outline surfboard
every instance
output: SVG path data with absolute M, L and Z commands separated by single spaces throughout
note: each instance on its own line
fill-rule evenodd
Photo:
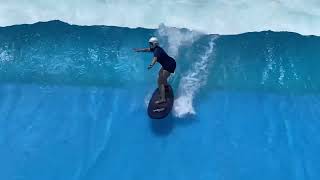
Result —
M 156 104 L 155 101 L 159 100 L 160 96 L 159 89 L 157 88 L 154 92 L 149 102 L 148 107 L 148 114 L 150 118 L 155 119 L 162 119 L 166 117 L 171 111 L 173 106 L 174 100 L 174 94 L 171 86 L 170 85 L 166 86 L 165 85 L 166 95 L 166 103 Z

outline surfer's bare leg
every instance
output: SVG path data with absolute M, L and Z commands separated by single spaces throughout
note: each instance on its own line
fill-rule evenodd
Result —
M 165 93 L 165 86 L 168 85 L 167 80 L 170 75 L 170 72 L 167 71 L 162 68 L 161 69 L 159 73 L 159 76 L 158 83 L 160 94 L 160 99 L 157 101 L 155 102 L 158 104 L 166 102 Z
M 168 84 L 168 82 L 167 81 L 169 77 L 171 74 L 169 71 L 165 70 L 163 70 L 163 77 L 164 83 L 163 83 L 166 87 Z
M 161 91 L 160 92 L 161 86 L 161 80 L 162 72 L 163 68 L 162 68 L 159 70 L 158 77 L 157 83 L 158 81 L 159 94 Z

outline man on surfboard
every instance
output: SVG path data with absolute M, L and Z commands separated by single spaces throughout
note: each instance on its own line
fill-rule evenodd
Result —
M 167 80 L 171 73 L 174 73 L 176 66 L 176 61 L 171 57 L 159 46 L 159 42 L 157 38 L 152 36 L 149 40 L 149 48 L 137 49 L 133 49 L 137 52 L 153 52 L 154 56 L 151 63 L 148 67 L 148 70 L 152 68 L 156 62 L 160 63 L 162 67 L 159 72 L 158 79 L 158 86 L 160 93 L 160 99 L 155 102 L 157 104 L 165 103 L 166 101 L 165 91 L 165 87 L 168 83 Z

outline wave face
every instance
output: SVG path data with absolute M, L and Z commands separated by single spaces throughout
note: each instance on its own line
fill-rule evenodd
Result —
M 315 36 L 303 36 L 295 33 L 266 31 L 236 35 L 210 35 L 179 28 L 171 28 L 161 25 L 158 29 L 126 28 L 107 26 L 74 26 L 56 20 L 28 25 L 18 25 L 0 28 L 0 123 L 0 179 L 53 179 L 95 180 L 104 177 L 108 179 L 255 179 L 319 179 L 320 125 L 318 121 L 320 117 L 320 73 L 318 69 L 320 54 L 320 38 Z M 175 93 L 175 104 L 171 115 L 162 121 L 153 121 L 148 118 L 146 108 L 149 99 L 155 87 L 159 65 L 150 70 L 146 69 L 153 55 L 133 52 L 132 48 L 147 46 L 147 39 L 152 36 L 159 37 L 162 47 L 177 60 L 177 71 L 170 79 Z
M 34 23 L 39 21 L 60 20 L 71 23 L 83 25 L 109 25 L 129 27 L 134 27 L 157 28 L 160 23 L 164 23 L 168 26 L 193 29 L 207 33 L 224 34 L 235 34 L 247 32 L 268 30 L 279 31 L 287 31 L 296 32 L 307 35 L 319 35 L 318 27 L 320 27 L 320 5 L 318 0 L 308 0 L 307 2 L 303 0 L 242 0 L 236 1 L 214 0 L 136 0 L 132 1 L 126 0 L 71 0 L 67 1 L 61 0 L 33 0 L 32 2 L 17 0 L 2 0 L 0 8 L 0 26 L 4 26 L 25 23 Z
M 303 93 L 318 92 L 320 87 L 319 71 L 318 71 L 320 52 L 320 38 L 313 36 L 303 36 L 288 32 L 277 33 L 269 31 L 228 36 L 210 35 L 202 34 L 184 29 L 170 28 L 162 26 L 155 30 L 138 28 L 134 29 L 102 26 L 92 26 L 86 27 L 69 25 L 59 21 L 53 21 L 46 23 L 39 23 L 32 25 L 13 26 L 0 29 L 0 67 L 0 82 L 16 82 L 50 84 L 79 85 L 95 85 L 125 87 L 133 85 L 154 85 L 157 70 L 147 71 L 146 68 L 153 55 L 136 53 L 131 50 L 135 47 L 146 47 L 149 37 L 158 36 L 163 46 L 179 63 L 178 69 L 172 80 L 173 86 L 192 86 L 185 89 L 206 84 L 204 90 L 217 89 L 240 90 L 255 91 L 253 90 L 295 93 Z

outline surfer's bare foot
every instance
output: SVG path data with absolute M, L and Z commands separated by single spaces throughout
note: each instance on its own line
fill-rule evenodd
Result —
M 154 102 L 157 104 L 161 104 L 166 102 L 166 99 L 161 99 Z

